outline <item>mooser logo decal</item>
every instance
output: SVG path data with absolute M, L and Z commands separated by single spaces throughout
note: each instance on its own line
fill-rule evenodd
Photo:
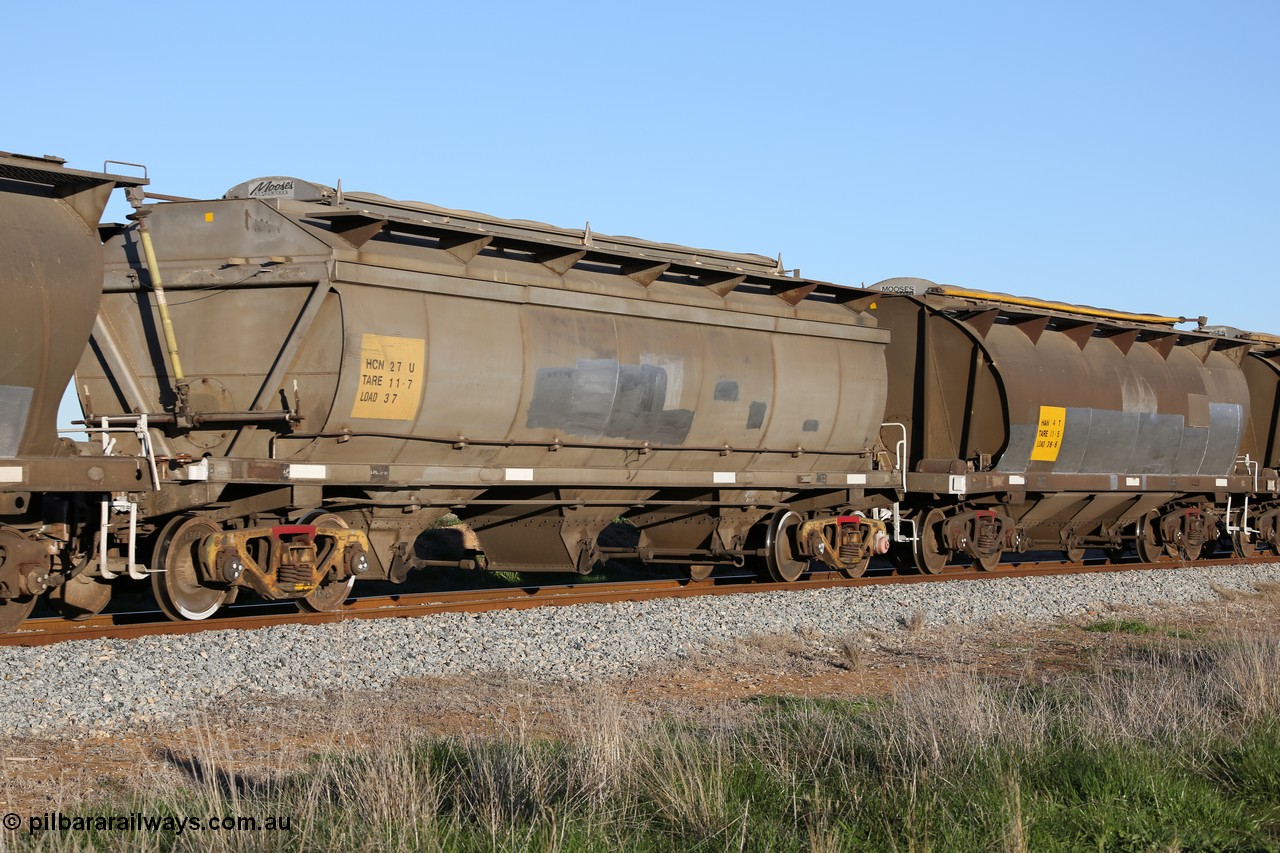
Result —
M 252 187 L 248 193 L 249 197 L 276 197 L 293 195 L 295 188 L 294 180 L 273 181 L 269 180 L 262 180 Z

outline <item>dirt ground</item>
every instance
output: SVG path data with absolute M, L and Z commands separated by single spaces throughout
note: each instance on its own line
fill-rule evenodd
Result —
M 1187 608 L 1124 608 L 1052 624 L 931 627 L 921 612 L 894 631 L 839 635 L 795 633 L 748 638 L 658 667 L 633 680 L 602 682 L 529 682 L 513 676 L 410 680 L 382 693 L 344 693 L 314 700 L 268 701 L 249 707 L 213 708 L 193 725 L 81 736 L 12 739 L 0 757 L 0 810 L 34 815 L 117 797 L 138 786 L 175 785 L 214 773 L 244 778 L 290 772 L 303 766 L 308 756 L 431 736 L 554 735 L 572 727 L 589 726 L 602 715 L 624 714 L 635 720 L 676 715 L 724 721 L 756 712 L 753 700 L 768 696 L 856 698 L 886 696 L 915 682 L 958 674 L 1045 682 L 1117 661 L 1136 646 L 1160 642 L 1203 642 L 1246 621 L 1263 628 L 1280 624 L 1280 589 L 1267 589 L 1254 596 L 1222 591 L 1223 601 Z

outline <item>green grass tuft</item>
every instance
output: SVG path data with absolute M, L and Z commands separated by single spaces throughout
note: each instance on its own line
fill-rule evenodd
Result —
M 1153 626 L 1139 619 L 1106 619 L 1087 626 L 1084 630 L 1091 632 L 1106 633 L 1115 632 L 1142 635 L 1155 633 L 1157 629 Z

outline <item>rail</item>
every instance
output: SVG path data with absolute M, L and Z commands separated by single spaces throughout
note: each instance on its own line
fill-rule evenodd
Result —
M 974 581 L 1126 571 L 1176 570 L 1196 566 L 1253 564 L 1277 562 L 1276 555 L 1248 558 L 1233 557 L 1185 562 L 1129 563 L 1116 566 L 1098 561 L 1007 563 L 992 571 L 979 571 L 966 566 L 952 566 L 940 574 L 902 575 L 887 573 L 846 580 L 836 572 L 813 572 L 807 579 L 790 582 L 774 582 L 741 575 L 700 580 L 685 579 L 594 583 L 425 593 L 402 593 L 355 598 L 339 611 L 315 613 L 297 610 L 283 611 L 289 604 L 273 603 L 235 607 L 208 620 L 180 622 L 152 619 L 145 613 L 101 614 L 76 623 L 57 617 L 30 619 L 12 633 L 0 634 L 0 646 L 41 646 L 69 640 L 98 639 L 197 633 L 208 630 L 249 630 L 283 624 L 326 624 L 356 619 L 417 617 L 450 612 L 467 612 L 688 597 L 957 581 Z

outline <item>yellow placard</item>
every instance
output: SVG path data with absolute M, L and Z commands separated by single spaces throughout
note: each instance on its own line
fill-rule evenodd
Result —
M 425 374 L 425 341 L 421 339 L 369 334 L 363 334 L 358 382 L 351 418 L 394 420 L 414 420 L 420 405 Z
M 1035 443 L 1030 456 L 1031 461 L 1056 461 L 1061 447 L 1065 429 L 1066 413 L 1065 407 L 1047 406 L 1040 406 L 1040 411 Z

